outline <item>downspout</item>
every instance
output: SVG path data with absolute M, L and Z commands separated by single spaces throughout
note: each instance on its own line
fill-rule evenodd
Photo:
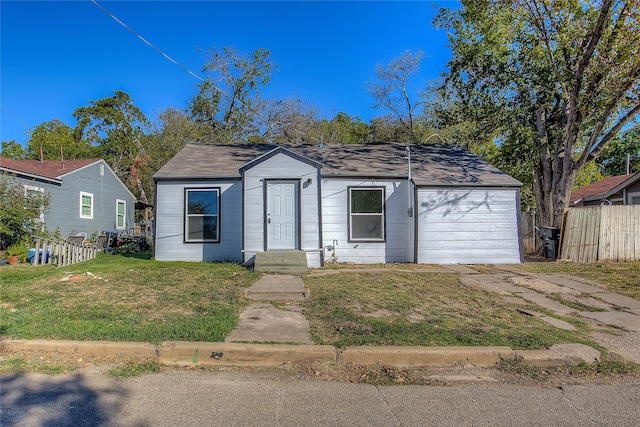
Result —
M 410 146 L 406 146 L 408 164 L 407 187 L 407 218 L 414 218 L 414 209 L 412 185 L 411 155 L 411 151 Z M 413 247 L 415 248 L 416 242 L 415 235 L 414 224 L 411 220 L 407 220 L 407 236 L 413 236 Z M 413 252 L 413 258 L 412 262 L 415 262 L 415 249 L 413 251 L 409 251 L 410 247 L 407 247 L 407 253 Z

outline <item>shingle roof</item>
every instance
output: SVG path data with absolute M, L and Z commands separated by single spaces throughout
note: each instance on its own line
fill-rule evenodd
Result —
M 411 158 L 412 178 L 418 186 L 501 186 L 518 187 L 522 185 L 519 181 L 502 172 L 469 152 L 454 144 L 432 144 L 428 145 L 411 145 Z M 390 143 L 370 143 L 372 144 L 310 145 L 282 145 L 285 148 L 322 164 L 321 176 L 328 177 L 407 178 L 408 168 L 406 145 Z M 278 146 L 263 144 L 227 145 L 199 144 L 189 144 L 154 175 L 155 180 L 225 178 L 240 178 L 239 168 L 252 160 L 277 148 Z
M 59 179 L 66 174 L 101 160 L 99 159 L 89 159 L 65 160 L 63 164 L 60 160 L 46 160 L 42 161 L 36 160 L 14 160 L 0 156 L 0 168 L 10 171 L 19 172 L 51 179 Z
M 608 177 L 577 190 L 573 190 L 571 194 L 570 201 L 575 202 L 585 198 L 594 199 L 608 198 L 616 188 L 629 180 L 631 184 L 631 178 L 637 175 L 640 179 L 640 173 L 636 174 L 631 174 L 609 177 Z

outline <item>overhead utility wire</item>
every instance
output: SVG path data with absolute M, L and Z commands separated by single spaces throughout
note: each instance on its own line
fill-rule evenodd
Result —
M 95 0 L 91 0 L 92 2 L 117 22 L 136 36 L 140 39 L 146 44 L 151 47 L 155 50 L 173 63 L 189 73 L 190 74 L 201 81 L 204 81 L 204 79 L 197 75 L 186 67 L 175 60 L 166 54 L 161 50 L 157 47 L 148 41 L 138 33 L 120 20 Z
M 146 44 L 155 50 L 176 65 L 183 69 L 196 78 L 204 82 L 205 80 L 191 71 L 185 66 L 179 63 L 143 37 L 138 33 L 115 16 L 95 0 L 90 0 L 113 19 L 140 39 Z M 214 84 L 212 85 L 215 89 L 226 96 L 229 96 L 226 92 Z M 258 110 L 254 110 L 255 113 L 262 117 L 266 116 Z M 312 136 L 307 136 L 317 141 L 319 141 L 322 145 L 322 139 L 319 140 Z M 295 128 L 294 131 L 304 136 L 304 133 Z M 240 104 L 245 105 L 241 100 L 237 100 Z

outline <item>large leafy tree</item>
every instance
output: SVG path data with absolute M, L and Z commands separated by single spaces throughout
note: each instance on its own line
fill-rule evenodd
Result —
M 278 68 L 267 49 L 260 48 L 249 54 L 243 53 L 232 47 L 225 47 L 221 49 L 211 48 L 208 52 L 208 59 L 203 68 L 208 75 L 204 82 L 197 85 L 198 93 L 189 101 L 189 111 L 192 118 L 199 126 L 202 132 L 208 134 L 209 139 L 215 142 L 229 142 L 239 139 L 245 139 L 249 136 L 257 133 L 254 122 L 256 116 L 257 98 L 262 88 L 270 81 L 272 71 Z
M 21 144 L 14 140 L 7 141 L 2 141 L 1 146 L 1 156 L 16 160 L 21 160 L 27 158 L 27 152 Z
M 635 173 L 640 172 L 640 126 L 636 126 L 620 135 L 603 151 L 601 156 L 598 160 L 598 165 L 600 170 L 604 175 L 609 176 L 623 175 L 627 173 L 627 163 L 629 173 Z
M 78 120 L 74 132 L 74 138 L 96 148 L 100 156 L 105 159 L 121 180 L 126 183 L 130 182 L 132 175 L 132 169 L 135 165 L 136 159 L 140 161 L 145 154 L 142 144 L 145 129 L 148 125 L 148 120 L 129 95 L 122 91 L 115 91 L 113 96 L 90 102 L 89 106 L 77 108 L 72 115 Z M 140 183 L 136 182 L 129 188 L 140 196 Z
M 76 159 L 97 157 L 101 156 L 96 147 L 89 145 L 86 141 L 74 139 L 74 129 L 57 119 L 42 123 L 30 131 L 29 138 L 27 142 L 27 158 L 34 159 L 39 159 L 41 152 L 43 159 L 49 160 L 55 160 L 63 157 L 69 159 Z
M 321 120 L 316 123 L 316 127 L 323 142 L 351 144 L 352 143 L 365 143 L 371 141 L 371 128 L 357 116 L 353 117 L 344 112 L 338 112 L 332 120 Z
M 531 184 L 542 224 L 560 226 L 562 210 L 568 206 L 570 192 L 579 171 L 599 156 L 620 130 L 637 117 L 640 110 L 640 29 L 639 2 L 631 0 L 463 0 L 460 10 L 442 10 L 435 22 L 450 30 L 450 44 L 453 52 L 445 92 L 457 98 L 465 110 L 465 116 L 488 124 L 487 132 L 496 132 L 505 161 L 531 171 Z

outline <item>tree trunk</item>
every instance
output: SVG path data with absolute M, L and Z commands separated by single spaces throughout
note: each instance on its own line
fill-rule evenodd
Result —
M 533 168 L 533 189 L 536 200 L 540 225 L 560 228 L 562 224 L 563 213 L 569 204 L 572 186 L 568 183 L 574 182 L 576 173 L 576 168 L 570 166 L 569 169 L 556 167 L 560 162 L 555 162 L 546 149 L 541 152 L 540 164 Z
M 550 144 L 548 133 L 548 127 L 545 109 L 539 109 L 536 115 L 536 128 L 538 136 L 540 162 L 533 169 L 533 190 L 535 197 L 541 226 L 561 227 L 563 214 L 569 204 L 572 184 L 575 180 L 577 166 L 564 147 L 574 147 L 575 133 L 571 133 L 567 139 Z M 550 146 L 556 147 L 555 156 L 551 156 Z

